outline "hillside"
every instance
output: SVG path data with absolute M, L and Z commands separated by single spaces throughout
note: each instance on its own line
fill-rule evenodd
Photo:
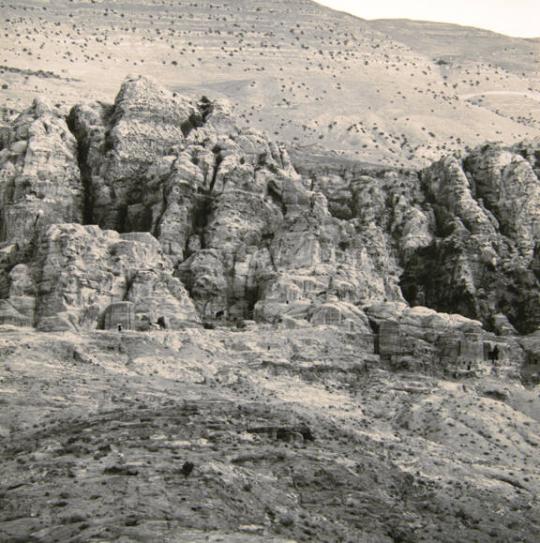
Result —
M 540 395 L 540 156 L 538 40 L 516 40 L 479 30 L 417 22 L 363 21 L 304 0 L 134 1 L 0 0 L 2 19 L 0 86 L 4 104 L 0 129 L 0 537 L 1 543 L 422 543 L 535 543 L 540 540 Z
M 41 97 L 0 131 L 0 456 L 4 470 L 0 487 L 0 540 L 7 542 L 155 541 L 370 542 L 537 541 L 539 473 L 534 461 L 539 442 L 539 265 L 540 193 L 538 144 L 483 145 L 460 160 L 450 155 L 420 171 L 397 169 L 313 151 L 291 154 L 256 130 L 239 128 L 236 115 L 225 103 L 181 96 L 142 76 L 125 79 L 113 103 L 76 104 L 68 114 Z
M 274 138 L 294 146 L 331 149 L 354 158 L 404 167 L 425 165 L 446 153 L 489 140 L 510 143 L 540 135 L 538 64 L 540 45 L 535 40 L 517 40 L 479 30 L 426 23 L 366 21 L 322 7 L 308 0 L 264 2 L 260 1 L 87 1 L 24 1 L 13 3 L 2 1 L 1 65 L 2 91 L 7 109 L 19 110 L 37 95 L 50 95 L 68 106 L 85 99 L 111 101 L 118 86 L 128 73 L 154 76 L 176 93 L 229 99 L 238 112 L 240 125 L 264 129 Z
M 346 334 L 323 330 L 165 331 L 148 334 L 99 331 L 79 334 L 47 334 L 0 327 L 0 456 L 3 464 L 0 491 L 0 539 L 4 542 L 138 542 L 173 541 L 181 543 L 216 542 L 252 543 L 335 542 L 373 543 L 478 541 L 483 543 L 536 542 L 540 534 L 538 503 L 539 475 L 536 461 L 540 435 L 538 394 L 515 381 L 487 376 L 456 379 L 363 366 Z M 324 353 L 333 352 L 331 364 Z

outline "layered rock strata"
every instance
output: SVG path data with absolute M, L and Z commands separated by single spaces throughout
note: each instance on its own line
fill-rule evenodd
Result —
M 540 196 L 538 148 L 534 143 L 509 149 L 489 144 L 464 158 L 448 157 L 419 173 L 340 160 L 336 155 L 314 156 L 296 153 L 292 161 L 286 151 L 256 131 L 240 131 L 227 104 L 179 97 L 146 78 L 132 77 L 125 81 L 113 105 L 98 103 L 76 106 L 66 118 L 40 100 L 2 132 L 0 192 L 2 239 L 0 250 L 0 321 L 48 329 L 117 326 L 142 329 L 158 322 L 173 327 L 202 322 L 240 323 L 250 319 L 289 327 L 338 326 L 364 337 L 374 337 L 392 356 L 415 357 L 421 350 L 425 359 L 446 358 L 485 360 L 485 350 L 503 341 L 520 360 L 519 348 L 510 340 L 517 332 L 533 332 L 539 326 Z M 445 317 L 414 316 L 427 331 L 417 335 L 402 322 L 407 303 L 478 321 L 468 333 Z M 392 337 L 405 334 L 427 344 L 425 352 L 416 346 L 392 347 Z M 383 320 L 373 308 L 382 304 L 394 309 Z M 445 334 L 455 338 L 443 346 Z

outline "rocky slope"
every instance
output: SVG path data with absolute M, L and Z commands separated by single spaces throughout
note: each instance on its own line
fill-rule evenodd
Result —
M 487 541 L 538 540 L 538 471 L 532 462 L 538 443 L 538 397 L 526 387 L 539 381 L 540 145 L 536 142 L 512 146 L 484 145 L 465 156 L 451 155 L 419 171 L 371 165 L 328 154 L 291 152 L 257 131 L 239 129 L 231 106 L 221 101 L 181 96 L 144 77 L 126 78 L 113 104 L 98 102 L 75 105 L 68 114 L 40 99 L 1 131 L 0 148 L 0 381 L 5 398 L 0 423 L 7 477 L 1 489 L 0 535 L 6 541 L 152 540 L 154 534 L 184 542 L 213 537 L 236 541 Z
M 41 333 L 4 326 L 0 335 L 0 456 L 3 462 L 0 489 L 0 540 L 7 542 L 110 542 L 167 540 L 181 542 L 356 542 L 367 543 L 480 541 L 485 543 L 536 542 L 540 534 L 538 499 L 540 478 L 536 459 L 540 438 L 538 393 L 498 376 L 442 378 L 413 371 L 389 371 L 373 360 L 365 367 L 358 352 L 363 352 L 344 330 L 328 327 L 282 330 L 271 327 L 240 331 L 222 330 L 140 333 L 131 332 Z

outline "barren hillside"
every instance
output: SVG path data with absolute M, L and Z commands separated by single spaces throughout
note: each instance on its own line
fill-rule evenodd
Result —
M 0 129 L 0 542 L 5 543 L 299 543 L 535 543 L 540 540 L 540 395 L 540 154 L 538 40 L 517 40 L 474 29 L 406 21 L 363 21 L 304 0 L 150 1 L 1 1 L 0 82 L 4 105 Z
M 39 93 L 55 96 L 59 103 L 71 104 L 84 98 L 111 101 L 120 82 L 130 73 L 151 75 L 178 93 L 228 98 L 237 109 L 242 125 L 265 129 L 274 138 L 297 146 L 320 146 L 369 161 L 405 166 L 424 164 L 450 151 L 489 140 L 510 143 L 540 134 L 538 65 L 540 46 L 537 41 L 512 39 L 489 32 L 452 26 L 405 22 L 369 22 L 328 9 L 307 0 L 263 2 L 238 0 L 162 1 L 105 1 L 71 2 L 67 0 L 2 2 L 1 76 L 6 107 L 19 109 Z

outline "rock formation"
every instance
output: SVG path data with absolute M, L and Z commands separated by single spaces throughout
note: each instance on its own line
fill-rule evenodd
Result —
M 522 352 L 512 339 L 516 332 L 533 332 L 539 327 L 540 197 L 538 146 L 531 144 L 507 148 L 487 144 L 462 159 L 450 156 L 419 172 L 364 165 L 328 156 L 316 160 L 304 153 L 290 158 L 286 150 L 255 131 L 240 131 L 227 104 L 202 99 L 196 102 L 170 92 L 145 77 L 130 77 L 124 82 L 113 106 L 100 103 L 78 105 L 66 118 L 40 100 L 2 131 L 0 285 L 0 321 L 52 330 L 122 326 L 141 330 L 160 319 L 175 328 L 205 322 L 239 323 L 250 319 L 289 327 L 338 326 L 367 337 L 377 335 L 382 355 L 419 356 L 433 362 L 450 358 L 485 360 L 485 349 L 502 341 L 518 361 Z M 415 345 L 395 347 L 403 332 L 414 339 Z M 473 319 L 444 316 L 420 307 L 409 310 L 407 303 Z
M 147 323 L 155 323 L 160 318 L 167 318 L 173 327 L 198 322 L 198 317 L 187 293 L 178 279 L 173 277 L 170 261 L 163 255 L 157 241 L 148 233 L 120 234 L 94 226 L 84 226 L 76 224 L 52 225 L 42 236 L 36 259 L 37 267 L 35 273 L 36 295 L 36 308 L 34 319 L 39 329 L 48 330 L 79 327 L 94 328 L 101 324 L 118 302 L 133 302 L 134 320 L 127 328 L 145 327 Z
M 65 222 L 82 222 L 83 216 L 84 190 L 77 161 L 77 142 L 68 128 L 66 121 L 56 109 L 43 100 L 38 98 L 28 110 L 19 116 L 13 124 L 3 129 L 0 135 L 0 162 L 1 166 L 0 201 L 0 208 L 2 212 L 0 226 L 0 242 L 9 242 L 25 245 L 35 240 L 40 231 L 50 224 Z
M 98 103 L 76 106 L 67 116 L 40 100 L 2 131 L 0 182 L 0 403 L 0 452 L 4 480 L 0 487 L 0 540 L 5 541 L 153 540 L 445 542 L 460 541 L 538 541 L 538 395 L 532 386 L 540 382 L 539 247 L 539 146 L 534 143 L 508 148 L 488 144 L 462 159 L 452 155 L 419 172 L 347 161 L 332 154 L 290 153 L 255 131 L 240 131 L 227 104 L 178 97 L 144 77 L 125 80 L 114 106 Z
M 540 186 L 534 154 L 529 154 L 526 146 L 517 146 L 511 149 L 487 145 L 476 150 L 462 161 L 452 158 L 440 161 L 422 173 L 422 183 L 434 213 L 433 240 L 428 246 L 418 251 L 406 264 L 402 284 L 405 295 L 411 303 L 427 305 L 443 311 L 451 310 L 473 318 L 478 318 L 495 330 L 495 315 L 503 313 L 520 332 L 533 332 L 540 322 L 539 304 L 540 291 L 535 263 L 538 259 L 540 227 Z

